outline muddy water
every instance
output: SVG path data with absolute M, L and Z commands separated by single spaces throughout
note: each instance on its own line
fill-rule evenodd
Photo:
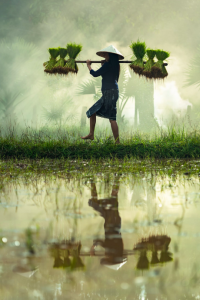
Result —
M 96 176 L 79 179 L 38 178 L 28 182 L 22 178 L 17 180 L 11 179 L 1 186 L 0 205 L 0 299 L 142 299 L 200 299 L 200 263 L 199 259 L 200 247 L 200 184 L 198 176 L 189 177 L 182 175 L 174 177 L 163 176 L 158 178 L 148 173 L 144 177 L 100 174 Z

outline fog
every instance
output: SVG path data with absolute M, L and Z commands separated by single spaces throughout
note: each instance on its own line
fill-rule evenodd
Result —
M 199 114 L 200 104 L 199 87 L 196 83 L 200 82 L 200 64 L 198 58 L 200 52 L 199 19 L 200 2 L 196 0 L 192 1 L 185 0 L 181 1 L 147 0 L 138 1 L 134 0 L 99 1 L 89 0 L 84 1 L 60 0 L 0 0 L 0 53 L 1 61 L 0 84 L 0 116 L 2 125 L 15 121 L 18 125 L 35 127 L 60 125 L 65 126 L 81 126 L 81 115 L 83 106 L 89 108 L 94 102 L 95 95 L 78 95 L 77 91 L 83 82 L 93 79 L 85 64 L 79 64 L 79 71 L 77 75 L 59 76 L 45 74 L 43 64 L 49 58 L 48 47 L 65 47 L 68 42 L 81 43 L 84 47 L 78 59 L 101 59 L 95 54 L 99 50 L 112 44 L 129 60 L 132 56 L 132 52 L 129 46 L 131 42 L 139 39 L 146 42 L 147 47 L 169 51 L 171 55 L 168 60 L 168 78 L 159 82 L 149 82 L 145 79 L 140 78 L 129 69 L 128 65 L 122 70 L 119 87 L 121 94 L 125 88 L 129 97 L 118 123 L 126 130 L 137 130 L 146 131 L 157 126 L 167 127 L 171 120 L 183 120 L 189 112 L 191 120 L 196 122 Z M 106 121 L 98 118 L 97 125 L 110 124 Z M 95 64 L 94 69 L 100 67 Z

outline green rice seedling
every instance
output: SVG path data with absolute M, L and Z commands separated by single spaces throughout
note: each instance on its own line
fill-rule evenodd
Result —
M 47 73 L 51 73 L 50 74 L 54 73 L 54 70 L 53 69 L 56 63 L 56 58 L 58 57 L 59 53 L 59 48 L 49 48 L 50 57 L 49 61 L 44 63 L 43 65 L 45 65 L 45 70 L 43 70 Z
M 140 75 L 142 74 L 144 67 L 143 59 L 146 53 L 146 46 L 145 42 L 140 42 L 139 39 L 136 43 L 132 43 L 130 46 L 136 58 L 137 59 L 130 64 L 130 68 L 134 70 L 134 72 Z
M 53 69 L 54 69 L 55 73 L 62 74 L 66 74 L 68 73 L 66 68 L 64 68 L 65 64 L 65 58 L 67 54 L 67 49 L 65 48 L 60 48 L 59 46 L 58 50 L 59 48 L 59 52 L 60 58 L 55 65 Z
M 154 64 L 155 64 L 154 60 L 155 54 L 156 56 L 156 51 L 151 49 L 147 49 L 147 52 L 148 60 L 145 65 L 144 67 L 143 74 L 144 75 L 148 78 L 152 79 L 150 78 L 152 78 L 152 73 L 151 71 Z
M 78 71 L 78 67 L 75 61 L 75 60 L 81 51 L 82 49 L 82 45 L 73 43 L 68 43 L 67 46 L 67 53 L 69 57 L 69 58 L 66 62 L 65 66 L 63 67 L 67 70 L 65 71 L 68 72 L 77 73 Z
M 168 74 L 168 73 L 164 65 L 163 66 L 163 61 L 167 59 L 170 55 L 170 53 L 159 49 L 157 50 L 156 51 L 156 56 L 158 60 L 153 66 L 152 69 L 152 77 L 156 79 L 162 79 L 169 75 Z

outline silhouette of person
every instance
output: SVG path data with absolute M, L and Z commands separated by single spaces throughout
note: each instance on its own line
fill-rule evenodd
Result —
M 91 248 L 91 255 L 95 255 L 95 247 L 98 245 L 102 246 L 105 250 L 105 257 L 101 259 L 100 263 L 112 269 L 117 270 L 124 264 L 126 263 L 127 259 L 123 254 L 124 247 L 123 246 L 123 242 L 121 234 L 121 218 L 119 214 L 118 207 L 118 201 L 119 181 L 119 177 L 116 177 L 112 189 L 111 197 L 105 199 L 97 200 L 97 192 L 95 183 L 91 183 L 91 197 L 92 197 L 89 201 L 89 206 L 94 207 L 92 208 L 98 211 L 105 221 L 104 226 L 105 236 L 105 240 L 99 239 L 95 239 Z

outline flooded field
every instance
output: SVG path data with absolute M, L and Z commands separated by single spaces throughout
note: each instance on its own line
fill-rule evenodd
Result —
M 200 264 L 199 260 L 200 242 L 200 198 L 199 161 L 174 163 L 173 169 L 168 162 L 155 165 L 147 163 L 138 162 L 129 173 L 129 165 L 114 170 L 111 164 L 99 165 L 96 171 L 84 171 L 75 162 L 71 168 L 61 165 L 56 167 L 49 163 L 50 174 L 40 172 L 44 167 L 33 167 L 26 163 L 13 163 L 1 162 L 0 219 L 0 289 L 1 299 L 110 299 L 171 299 L 200 299 Z M 85 168 L 88 162 L 82 162 Z

